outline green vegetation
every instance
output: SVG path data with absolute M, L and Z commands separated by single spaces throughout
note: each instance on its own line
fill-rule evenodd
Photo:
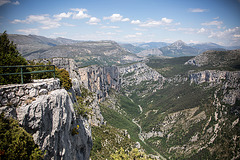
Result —
M 57 76 L 60 80 L 61 86 L 65 88 L 67 90 L 68 90 L 72 87 L 72 83 L 70 78 L 69 75 L 68 71 L 67 71 L 64 69 L 60 69 L 56 68 L 56 78 Z
M 152 68 L 159 72 L 161 74 L 165 77 L 171 77 L 178 74 L 182 75 L 186 75 L 186 74 L 189 70 L 193 70 L 198 68 L 195 66 L 188 65 L 184 65 L 184 63 L 188 61 L 190 59 L 194 57 L 178 57 L 176 58 L 170 58 L 166 59 L 156 58 L 150 58 L 148 63 L 147 61 L 146 65 L 147 65 Z
M 115 110 L 109 108 L 103 105 L 100 105 L 102 114 L 104 118 L 104 120 L 112 126 L 116 128 L 125 129 L 126 129 L 131 137 L 132 140 L 136 142 L 138 141 L 148 154 L 152 154 L 154 153 L 152 149 L 147 145 L 142 142 L 139 138 L 138 136 L 139 130 L 138 126 L 132 122 L 132 120 L 128 115 L 124 115 L 120 113 Z
M 91 101 L 87 100 L 86 102 L 84 97 L 81 97 L 77 96 L 77 103 L 74 103 L 74 107 L 73 105 L 76 114 L 77 116 L 81 116 L 80 115 L 86 118 L 91 115 L 92 110 L 89 106 L 91 103 Z
M 131 150 L 132 146 L 133 146 L 133 142 L 126 136 L 122 130 L 115 128 L 109 125 L 105 126 L 106 125 L 103 125 L 99 127 L 95 126 L 92 127 L 93 146 L 91 151 L 91 155 L 90 156 L 92 160 L 101 160 L 110 159 L 110 156 L 115 153 L 115 151 L 120 149 L 122 146 L 124 149 L 125 150 Z
M 108 123 L 112 126 L 118 128 L 123 129 L 127 129 L 129 134 L 130 134 L 132 140 L 137 141 L 139 141 L 138 135 L 137 135 L 139 131 L 139 128 L 133 123 L 131 118 L 127 116 L 121 114 L 116 111 L 105 106 L 100 105 L 102 114 L 105 120 Z
M 137 118 L 135 117 L 139 116 L 140 112 L 138 105 L 130 100 L 127 96 L 120 95 L 118 98 L 119 99 L 119 103 L 122 109 L 127 113 L 130 118 Z
M 0 116 L 0 159 L 3 160 L 11 159 L 18 160 L 23 160 L 21 159 L 30 160 L 43 159 L 43 154 L 42 152 L 34 142 L 32 136 L 28 133 L 22 128 L 19 125 L 17 121 L 11 118 L 4 118 L 3 112 Z
M 41 79 L 52 78 L 54 77 L 54 73 L 52 72 L 45 72 L 43 73 L 31 74 L 31 78 L 34 79 Z M 27 68 L 30 72 L 35 71 L 48 70 L 52 70 L 54 69 L 53 66 L 41 66 L 39 67 L 27 67 Z M 51 64 L 50 60 L 47 64 L 43 63 L 35 63 L 35 62 L 30 60 L 29 62 L 28 60 L 28 65 L 51 65 Z
M 151 160 L 151 159 L 150 157 L 149 159 L 145 153 L 140 151 L 136 148 L 132 149 L 128 154 L 122 147 L 120 149 L 115 152 L 115 153 L 111 155 L 111 159 L 116 160 L 128 160 L 126 159 L 135 160 Z
M 27 62 L 18 51 L 15 44 L 9 40 L 6 31 L 4 33 L 0 35 L 0 57 L 1 61 L 0 62 L 0 66 L 4 66 L 23 65 L 27 65 Z M 7 84 L 21 83 L 21 76 L 19 75 L 3 75 L 5 76 L 0 76 L 0 85 Z M 0 74 L 7 73 L 20 73 L 20 68 L 0 68 Z M 23 78 L 24 78 L 24 82 L 26 83 L 31 81 L 31 76 L 29 75 L 24 75 Z M 25 68 L 23 68 L 23 72 L 29 71 Z
M 77 103 L 73 104 L 75 105 L 73 106 L 77 116 L 81 115 L 82 116 L 86 118 L 92 114 L 92 109 L 89 107 L 93 100 L 92 93 L 87 89 L 81 86 L 80 88 L 81 92 L 81 96 L 76 96 L 77 100 Z
M 78 129 L 79 129 L 79 125 L 78 125 L 72 129 L 72 136 L 75 136 L 73 135 L 79 134 Z

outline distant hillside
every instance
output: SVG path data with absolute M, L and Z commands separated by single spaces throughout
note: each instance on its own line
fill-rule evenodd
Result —
M 195 56 L 209 50 L 222 51 L 237 49 L 240 49 L 240 46 L 227 46 L 229 47 L 218 45 L 219 44 L 208 42 L 210 43 L 203 43 L 195 44 L 193 43 L 187 44 L 180 40 L 170 44 L 163 42 L 159 42 L 141 43 L 137 43 L 133 45 L 129 44 L 122 44 L 121 46 L 126 49 L 130 51 L 132 53 L 137 53 L 137 55 L 142 56 L 150 56 L 154 55 L 153 48 L 156 52 L 156 50 L 160 50 L 161 51 L 163 56 L 170 57 L 192 56 Z
M 41 52 L 45 51 L 54 46 L 65 44 L 70 44 L 77 43 L 78 41 L 62 38 L 58 38 L 54 39 L 48 38 L 42 36 L 32 35 L 25 35 L 13 34 L 9 34 L 8 36 L 10 40 L 17 44 L 17 47 L 19 51 L 23 56 L 28 55 L 32 53 Z
M 240 49 L 236 50 L 220 51 L 207 51 L 189 60 L 184 64 L 187 64 L 194 65 L 199 67 L 202 66 L 222 67 L 226 67 L 226 66 L 234 68 L 240 68 Z
M 160 48 L 160 49 L 163 53 L 164 56 L 176 57 L 185 56 L 193 56 L 198 54 L 198 49 L 192 47 L 187 45 L 187 44 L 180 40 L 178 41 L 177 41 L 168 46 Z
M 120 46 L 124 48 L 130 52 L 133 53 L 138 53 L 144 50 L 144 48 L 140 47 L 130 44 L 120 44 Z
M 136 46 L 146 49 L 151 49 L 164 47 L 169 45 L 169 43 L 163 42 L 151 42 L 147 43 L 141 43 L 137 45 Z
M 142 57 L 147 56 L 163 56 L 163 54 L 161 50 L 157 48 L 153 49 L 150 49 L 144 50 L 138 53 L 137 54 L 137 55 Z
M 199 44 L 189 44 L 190 46 L 199 50 L 198 52 L 200 53 L 204 52 L 208 50 L 212 50 L 223 51 L 227 49 L 223 48 L 225 47 L 214 43 L 201 43 Z

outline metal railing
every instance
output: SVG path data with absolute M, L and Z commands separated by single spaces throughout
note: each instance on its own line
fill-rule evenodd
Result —
M 0 68 L 20 68 L 20 72 L 16 73 L 6 73 L 0 74 L 1 75 L 19 75 L 20 73 L 21 77 L 21 82 L 23 85 L 23 75 L 26 74 L 30 74 L 41 73 L 50 72 L 54 72 L 54 80 L 55 78 L 55 65 L 19 65 L 17 66 L 0 66 Z M 41 70 L 28 72 L 24 72 L 23 69 L 23 68 L 32 67 L 32 68 L 35 67 L 49 67 L 47 66 L 51 66 L 54 68 L 51 70 Z

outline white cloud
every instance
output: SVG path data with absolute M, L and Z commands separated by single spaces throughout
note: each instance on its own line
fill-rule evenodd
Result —
M 138 32 L 138 33 L 126 35 L 125 38 L 134 38 L 144 35 L 142 33 Z
M 200 41 L 190 40 L 189 43 L 195 43 L 196 44 L 200 43 Z
M 0 6 L 10 3 L 12 2 L 9 0 L 0 0 Z
M 26 24 L 35 23 L 39 23 L 43 25 L 44 26 L 42 26 L 39 28 L 46 29 L 57 28 L 61 26 L 59 22 L 56 20 L 50 18 L 48 14 L 43 14 L 45 15 L 30 15 L 24 20 L 15 19 L 15 20 L 11 22 L 13 23 L 28 23 Z
M 91 17 L 87 23 L 91 25 L 97 25 L 101 20 L 95 17 Z
M 67 23 L 62 23 L 64 26 L 73 27 L 77 26 L 72 24 Z
M 139 31 L 147 31 L 147 29 L 143 28 L 134 28 L 134 30 Z
M 189 12 L 198 13 L 204 12 L 208 12 L 208 9 L 195 8 L 191 8 L 190 7 Z
M 239 36 L 240 31 L 240 27 L 234 27 L 236 28 L 228 29 L 227 29 L 224 31 L 211 32 L 211 34 L 207 37 L 212 38 L 214 38 L 225 42 L 225 45 L 239 45 L 240 43 L 240 34 Z
M 204 28 L 200 28 L 202 29 L 199 29 L 197 33 L 202 33 L 206 32 L 206 29 Z
M 103 17 L 103 20 L 110 20 L 111 22 L 124 21 L 122 22 L 129 21 L 131 20 L 128 18 L 123 18 L 123 16 L 119 14 L 113 14 L 109 17 Z
M 143 34 L 139 32 L 135 34 L 138 35 L 140 36 L 143 35 Z
M 219 19 L 219 15 L 218 17 L 212 18 L 215 19 Z
M 236 38 L 240 38 L 240 35 L 232 35 Z
M 16 5 L 20 5 L 20 2 L 18 1 L 14 1 L 16 2 L 12 2 L 12 4 Z
M 52 16 L 58 19 L 59 20 L 61 20 L 63 18 L 68 18 L 74 13 L 70 12 L 67 13 L 64 12 L 59 14 Z
M 131 24 L 140 24 L 142 22 L 139 20 L 133 20 L 132 19 Z
M 39 32 L 39 30 L 38 29 L 31 28 L 27 29 L 20 29 L 16 31 L 19 32 L 26 34 L 33 34 L 37 35 Z
M 134 34 L 132 35 L 126 35 L 125 38 L 136 38 L 138 36 Z
M 144 27 L 155 27 L 164 25 L 168 25 L 172 23 L 170 22 L 174 21 L 171 19 L 163 18 L 159 21 L 151 20 L 144 22 L 140 24 L 139 25 L 139 26 Z
M 223 24 L 223 22 L 221 21 L 213 21 L 209 22 L 201 23 L 201 25 L 210 26 L 210 25 L 214 25 L 219 26 Z
M 125 21 L 130 21 L 130 19 L 129 18 L 125 18 L 120 21 L 127 22 Z
M 173 20 L 172 19 L 162 18 L 162 22 L 163 22 L 167 24 L 171 23 Z
M 106 29 L 104 28 L 109 29 L 116 29 L 121 27 L 117 26 L 103 26 L 100 28 Z
M 20 2 L 18 1 L 12 2 L 9 0 L 0 0 L 0 6 L 10 3 L 14 5 L 20 5 Z
M 87 12 L 87 9 L 83 9 L 75 8 L 70 10 L 75 11 L 79 13 L 73 13 L 73 19 L 79 19 L 90 18 L 91 16 L 83 12 Z

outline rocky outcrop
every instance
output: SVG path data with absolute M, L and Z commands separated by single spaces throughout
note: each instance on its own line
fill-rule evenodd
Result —
M 149 67 L 144 63 L 136 63 L 126 67 L 121 67 L 120 69 L 120 73 L 122 77 L 122 83 L 123 87 L 127 86 L 131 86 L 140 84 L 141 82 L 148 81 L 155 81 L 164 82 L 165 78 L 163 76 L 153 69 Z
M 77 78 L 76 79 L 80 80 L 80 77 L 77 71 L 78 69 L 78 68 L 74 60 L 75 59 L 67 58 L 53 58 L 49 60 L 52 62 L 51 63 L 57 67 L 59 68 L 63 68 L 67 70 L 69 73 L 71 79 Z
M 148 139 L 152 137 L 163 137 L 164 136 L 162 132 L 158 131 L 159 132 L 155 131 L 150 131 L 152 132 L 142 132 L 141 135 L 143 138 L 144 139 Z
M 59 80 L 51 80 L 58 83 L 55 87 L 44 94 L 39 94 L 38 90 L 36 91 L 38 94 L 34 96 L 31 102 L 27 103 L 21 103 L 21 106 L 16 107 L 12 105 L 5 106 L 1 106 L 1 111 L 9 114 L 5 116 L 11 116 L 17 119 L 22 127 L 28 132 L 32 134 L 35 142 L 46 153 L 43 159 L 71 159 L 75 160 L 78 159 L 82 160 L 89 159 L 91 147 L 92 147 L 91 130 L 87 119 L 81 118 L 77 118 L 75 114 L 73 106 L 73 102 L 67 91 L 64 89 L 59 89 L 59 84 Z M 37 89 L 33 87 L 34 86 L 52 86 L 47 84 L 49 80 L 43 80 L 46 82 L 37 82 L 33 84 L 27 84 L 25 86 L 32 85 L 31 89 Z M 25 85 L 17 85 L 13 86 L 11 85 L 9 89 L 3 88 L 6 92 L 15 87 L 17 93 L 22 90 Z
M 80 83 L 87 88 L 92 92 L 96 93 L 97 95 L 98 100 L 101 101 L 105 99 L 108 95 L 111 88 L 117 90 L 117 92 L 120 88 L 120 84 L 121 80 L 120 81 L 118 67 L 115 66 L 107 67 L 94 66 L 96 65 L 88 67 L 78 69 L 78 72 L 81 78 Z
M 194 83 L 192 82 L 199 84 L 206 82 L 209 83 L 220 83 L 222 79 L 223 80 L 227 78 L 226 76 L 233 73 L 225 71 L 208 70 L 204 70 L 206 71 L 203 71 L 195 73 L 190 74 L 189 77 L 190 83 Z
M 209 86 L 215 86 L 219 84 L 223 85 L 222 86 L 221 90 L 223 95 L 222 102 L 223 102 L 227 104 L 234 105 L 237 99 L 240 99 L 240 72 L 238 71 L 231 72 L 229 71 L 225 71 L 209 70 L 205 70 L 207 71 L 203 71 L 195 73 L 189 74 L 189 79 L 191 84 L 192 83 L 201 84 L 205 82 L 209 84 Z

